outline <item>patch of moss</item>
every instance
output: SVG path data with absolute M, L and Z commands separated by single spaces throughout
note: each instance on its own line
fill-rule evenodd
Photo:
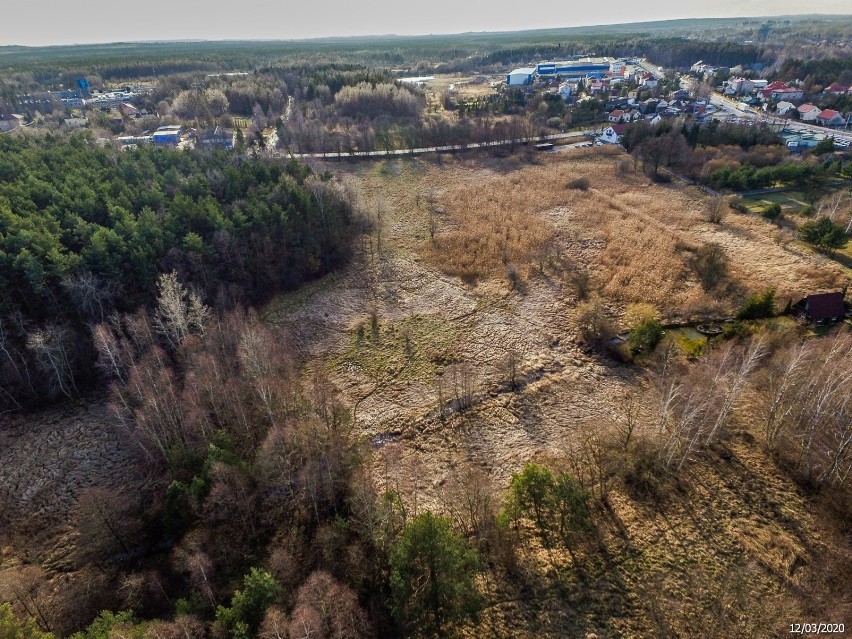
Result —
M 368 319 L 351 332 L 349 345 L 344 352 L 332 359 L 331 365 L 335 367 L 355 366 L 376 381 L 389 377 L 405 382 L 430 382 L 443 367 L 456 361 L 455 348 L 458 333 L 453 324 L 435 315 L 425 315 L 415 315 L 391 322 L 379 318 L 377 330 L 373 331 Z

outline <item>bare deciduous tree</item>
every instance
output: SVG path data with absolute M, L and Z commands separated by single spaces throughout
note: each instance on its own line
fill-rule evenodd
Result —
M 71 353 L 72 348 L 70 331 L 63 326 L 56 324 L 48 324 L 45 328 L 32 330 L 27 337 L 27 349 L 34 353 L 43 373 L 48 376 L 53 387 L 60 393 L 70 398 L 77 392 Z
M 157 304 L 154 315 L 154 324 L 158 333 L 162 336 L 170 350 L 177 351 L 185 339 L 192 334 L 203 335 L 206 324 L 210 316 L 210 309 L 205 306 L 196 292 L 189 292 L 178 280 L 176 272 L 160 275 L 157 282 L 158 295 Z

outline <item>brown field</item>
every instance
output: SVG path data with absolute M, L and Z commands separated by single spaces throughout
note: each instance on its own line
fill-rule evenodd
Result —
M 471 460 L 493 469 L 499 482 L 534 455 L 558 447 L 573 428 L 609 415 L 636 374 L 634 369 L 601 362 L 578 347 L 573 321 L 577 300 L 569 275 L 580 267 L 590 272 L 592 288 L 617 320 L 629 303 L 651 302 L 665 320 L 732 314 L 750 292 L 774 286 L 780 304 L 807 292 L 831 289 L 848 281 L 849 271 L 794 242 L 780 230 L 758 218 L 729 213 L 721 226 L 704 221 L 705 194 L 675 185 L 656 185 L 621 165 L 625 156 L 613 149 L 591 149 L 531 158 L 484 159 L 394 160 L 343 167 L 359 185 L 364 207 L 372 213 L 381 199 L 380 252 L 375 234 L 365 241 L 356 264 L 338 277 L 269 305 L 265 317 L 292 330 L 307 362 L 324 355 L 331 375 L 347 402 L 356 407 L 357 430 L 368 436 L 404 434 L 403 457 L 430 465 L 430 480 L 437 485 L 456 461 Z M 456 426 L 446 427 L 437 419 L 436 378 L 453 362 L 469 366 L 480 401 Z M 728 256 L 731 276 L 711 292 L 704 291 L 688 262 L 693 251 L 707 241 L 722 244 Z M 502 362 L 511 350 L 520 354 L 527 383 L 520 394 L 502 393 Z M 359 328 L 366 325 L 375 310 L 380 335 L 374 347 L 351 348 Z M 402 357 L 404 324 L 415 320 L 417 327 L 408 339 L 415 345 L 410 357 Z M 519 289 L 515 291 L 506 270 L 510 264 L 518 270 Z M 588 190 L 567 187 L 577 177 L 589 178 Z M 443 355 L 433 353 L 436 335 Z

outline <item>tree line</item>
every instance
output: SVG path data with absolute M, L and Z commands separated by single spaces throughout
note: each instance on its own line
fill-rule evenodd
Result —
M 0 141 L 0 383 L 0 408 L 71 396 L 92 380 L 87 372 L 94 355 L 89 327 L 117 312 L 126 312 L 153 302 L 158 273 L 174 271 L 206 301 L 223 308 L 239 303 L 260 301 L 275 291 L 292 288 L 343 263 L 348 258 L 351 209 L 339 187 L 296 162 L 280 163 L 219 152 L 181 152 L 151 148 L 120 152 L 100 147 L 87 137 L 64 138 L 48 135 L 40 138 L 4 136 Z

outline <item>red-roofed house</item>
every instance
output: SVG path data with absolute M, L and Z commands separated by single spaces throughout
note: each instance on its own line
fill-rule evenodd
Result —
M 816 122 L 821 125 L 830 127 L 843 125 L 845 121 L 844 117 L 837 111 L 830 109 L 824 109 L 816 116 Z
M 768 85 L 762 90 L 767 91 L 771 91 L 780 89 L 788 87 L 785 82 L 779 81 L 774 81 Z
M 825 89 L 825 92 L 836 95 L 840 95 L 849 92 L 849 87 L 841 85 L 831 85 Z
M 602 142 L 613 144 L 619 144 L 622 137 L 626 129 L 626 124 L 614 124 L 604 130 L 604 131 L 600 138 Z
M 797 111 L 798 111 L 800 120 L 805 121 L 815 121 L 821 111 L 820 107 L 810 104 L 803 104 L 798 107 Z
M 653 88 L 657 86 L 658 82 L 656 78 L 649 72 L 644 73 L 639 81 L 640 85 L 646 88 Z
M 770 95 L 771 99 L 775 100 L 798 101 L 802 99 L 804 94 L 802 90 L 791 87 L 782 87 L 782 88 L 771 90 Z
M 626 115 L 624 111 L 619 109 L 616 109 L 609 113 L 608 118 L 609 122 L 618 123 L 624 121 Z

